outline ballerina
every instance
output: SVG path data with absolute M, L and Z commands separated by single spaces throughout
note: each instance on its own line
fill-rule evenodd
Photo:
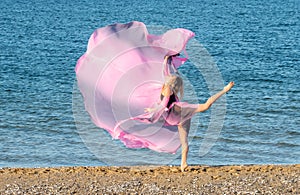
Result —
M 180 147 L 183 147 L 181 168 L 183 172 L 187 165 L 186 161 L 188 150 L 187 137 L 191 118 L 194 114 L 205 110 L 203 106 L 211 104 L 222 95 L 231 89 L 234 83 L 230 84 L 221 92 L 212 97 L 204 104 L 191 104 L 179 101 L 178 92 L 183 95 L 182 79 L 176 75 L 176 69 L 186 61 L 188 57 L 182 58 L 177 56 L 181 51 L 185 52 L 185 48 L 188 41 L 195 36 L 193 32 L 183 28 L 171 29 L 161 35 L 155 35 L 149 34 L 145 25 L 140 22 L 135 21 L 125 24 L 115 24 L 97 29 L 90 37 L 86 52 L 80 57 L 75 68 L 76 76 L 78 82 L 78 86 L 83 96 L 85 107 L 95 125 L 105 130 L 115 139 L 120 139 L 127 148 L 148 148 L 155 151 L 175 154 Z
M 177 75 L 171 75 L 165 83 L 162 88 L 161 93 L 161 101 L 160 106 L 153 108 L 145 108 L 145 112 L 149 113 L 158 112 L 162 109 L 168 110 L 166 115 L 162 115 L 165 121 L 165 126 L 172 125 L 177 125 L 178 129 L 181 146 L 182 151 L 181 162 L 181 170 L 183 173 L 188 166 L 187 161 L 187 157 L 189 148 L 188 141 L 188 135 L 190 127 L 190 120 L 193 115 L 200 112 L 204 112 L 210 108 L 213 103 L 223 95 L 229 91 L 234 86 L 234 82 L 229 82 L 224 88 L 224 89 L 209 98 L 205 103 L 201 104 L 194 104 L 194 105 L 179 101 L 183 95 L 183 81 L 181 77 Z M 157 121 L 157 119 L 151 119 L 151 121 Z M 139 119 L 139 116 L 134 119 Z M 179 92 L 180 94 L 180 99 L 179 96 Z

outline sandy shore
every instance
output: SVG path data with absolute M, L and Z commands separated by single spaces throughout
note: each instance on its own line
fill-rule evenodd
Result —
M 145 166 L 123 167 L 72 167 L 50 168 L 6 168 L 0 169 L 0 194 L 300 194 L 300 164 L 298 165 L 258 165 L 236 166 L 190 166 L 185 173 L 181 173 L 179 167 L 175 166 Z

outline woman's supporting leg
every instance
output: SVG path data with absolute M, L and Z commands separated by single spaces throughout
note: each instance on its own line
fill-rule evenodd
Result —
M 190 127 L 190 119 L 186 121 L 182 124 L 179 124 L 178 127 L 179 134 L 181 145 L 182 152 L 181 161 L 181 171 L 184 172 L 188 165 L 187 162 L 187 157 L 189 148 L 188 143 L 188 135 Z

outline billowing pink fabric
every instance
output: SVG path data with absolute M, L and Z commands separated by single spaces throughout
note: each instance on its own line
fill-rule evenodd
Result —
M 179 28 L 170 30 L 161 35 L 155 35 L 149 34 L 146 27 L 143 23 L 137 21 L 126 24 L 113 24 L 96 30 L 91 36 L 89 40 L 86 52 L 78 61 L 75 69 L 79 88 L 83 96 L 85 107 L 93 122 L 98 126 L 106 130 L 111 134 L 113 138 L 120 139 L 127 147 L 134 148 L 148 148 L 156 151 L 163 152 L 175 153 L 180 146 L 177 124 L 190 118 L 194 115 L 195 106 L 182 102 L 176 102 L 167 110 L 166 105 L 167 99 L 160 100 L 161 89 L 164 82 L 169 73 L 165 71 L 168 65 L 164 64 L 164 57 L 167 55 L 173 55 L 179 53 L 184 50 L 189 39 L 194 36 L 194 33 L 188 30 Z M 176 69 L 187 60 L 187 58 L 173 58 L 174 65 Z M 144 109 L 150 107 L 157 108 L 152 113 L 144 113 Z M 180 112 L 173 112 L 176 105 L 180 108 Z

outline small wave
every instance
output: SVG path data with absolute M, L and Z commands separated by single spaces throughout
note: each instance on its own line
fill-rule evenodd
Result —
M 283 83 L 283 81 L 278 79 L 273 79 L 267 78 L 269 79 L 263 78 L 247 78 L 249 79 L 245 79 L 245 81 L 256 82 L 261 82 L 276 83 Z
M 283 147 L 299 147 L 300 145 L 299 144 L 291 143 L 283 142 L 279 142 L 275 144 L 276 146 Z
M 289 135 L 296 136 L 300 136 L 300 132 L 288 130 L 286 133 Z
M 217 139 L 221 142 L 230 143 L 240 144 L 244 144 L 249 143 L 249 140 L 244 140 L 238 139 L 240 140 L 236 139 L 224 138 L 221 138 Z

